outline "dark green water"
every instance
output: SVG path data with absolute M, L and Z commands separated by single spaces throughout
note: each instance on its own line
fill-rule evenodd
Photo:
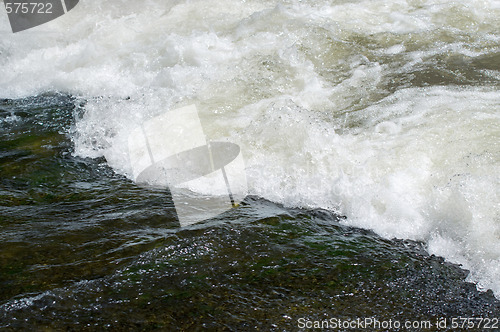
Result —
M 21 100 L 2 100 L 0 107 L 0 328 L 7 330 L 179 330 L 290 331 L 299 330 L 299 320 L 351 319 L 371 317 L 379 319 L 433 321 L 441 317 L 473 316 L 493 318 L 500 316 L 500 302 L 489 292 L 480 294 L 472 284 L 465 282 L 466 272 L 438 257 L 428 255 L 421 244 L 408 241 L 383 239 L 371 232 L 342 226 L 339 222 L 341 217 L 322 210 L 289 209 L 257 197 L 248 197 L 242 205 L 217 218 L 185 228 L 179 228 L 168 192 L 139 187 L 127 179 L 114 173 L 103 160 L 82 159 L 72 156 L 71 128 L 79 109 L 77 100 L 63 95 L 48 94 Z

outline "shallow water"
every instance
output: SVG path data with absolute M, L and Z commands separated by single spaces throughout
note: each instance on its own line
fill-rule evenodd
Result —
M 187 227 L 179 228 L 169 191 L 140 187 L 125 177 L 117 174 L 101 159 L 90 159 L 72 156 L 73 146 L 69 138 L 77 105 L 74 98 L 49 94 L 34 98 L 2 101 L 1 214 L 0 269 L 0 326 L 16 329 L 36 328 L 65 329 L 178 329 L 251 330 L 256 329 L 297 330 L 300 319 L 317 320 L 374 317 L 380 320 L 436 321 L 439 317 L 471 316 L 499 317 L 500 305 L 491 292 L 479 293 L 473 284 L 465 282 L 467 272 L 435 256 L 430 256 L 421 243 L 404 240 L 386 240 L 372 232 L 345 226 L 345 218 L 326 210 L 287 208 L 255 196 L 249 196 L 240 206 L 214 219 Z
M 500 282 L 500 56 L 500 4 L 496 1 L 319 1 L 150 1 L 146 4 L 90 1 L 81 2 L 69 14 L 37 28 L 12 35 L 5 16 L 0 15 L 0 101 L 0 209 L 1 325 L 13 327 L 43 326 L 52 327 L 193 328 L 203 323 L 214 329 L 295 329 L 300 316 L 313 319 L 370 317 L 412 319 L 464 316 L 498 317 Z M 207 137 L 239 144 L 244 158 L 250 194 L 242 205 L 217 218 L 185 228 L 179 226 L 168 190 L 135 185 L 127 151 L 128 136 L 137 124 L 174 108 L 195 103 Z M 190 189 L 199 195 L 218 194 L 213 187 L 199 185 Z

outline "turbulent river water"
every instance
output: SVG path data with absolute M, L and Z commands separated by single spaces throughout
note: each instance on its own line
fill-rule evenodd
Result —
M 363 1 L 334 0 L 112 1 L 83 0 L 67 14 L 42 26 L 13 34 L 4 10 L 0 8 L 0 311 L 0 327 L 19 329 L 30 327 L 89 329 L 140 329 L 295 330 L 306 320 L 374 318 L 382 320 L 423 321 L 462 316 L 500 317 L 500 2 L 496 0 L 444 1 L 431 0 Z M 239 144 L 245 162 L 249 196 L 239 206 L 215 218 L 187 227 L 180 227 L 168 189 L 140 186 L 134 183 L 127 146 L 129 134 L 138 124 L 174 108 L 196 104 L 206 136 Z M 197 195 L 214 195 L 216 188 L 200 185 L 191 188 Z

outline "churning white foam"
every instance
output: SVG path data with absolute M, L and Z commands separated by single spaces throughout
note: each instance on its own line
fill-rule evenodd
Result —
M 336 125 L 318 120 L 307 111 L 288 101 L 270 106 L 249 128 L 242 140 L 250 143 L 244 149 L 251 152 L 247 162 L 255 192 L 262 196 L 291 205 L 328 208 L 347 216 L 346 224 L 372 229 L 386 237 L 407 238 L 426 242 L 431 253 L 441 255 L 471 270 L 470 280 L 480 281 L 480 286 L 498 291 L 500 256 L 500 104 L 497 92 L 478 89 L 429 88 L 401 90 L 387 98 L 350 116 L 363 125 L 347 131 L 339 120 Z
M 37 28 L 16 34 L 10 32 L 6 15 L 0 14 L 0 96 L 14 98 L 50 91 L 67 92 L 85 100 L 84 112 L 78 116 L 73 134 L 76 154 L 87 157 L 105 156 L 109 164 L 119 173 L 131 175 L 127 149 L 128 135 L 137 124 L 175 107 L 196 103 L 206 135 L 213 139 L 223 139 L 239 144 L 245 157 L 251 193 L 291 206 L 326 208 L 347 215 L 346 224 L 372 229 L 383 236 L 414 239 L 425 242 L 430 252 L 462 265 L 471 271 L 469 278 L 483 288 L 490 288 L 500 296 L 500 105 L 499 86 L 413 87 L 410 80 L 398 87 L 398 78 L 414 76 L 430 67 L 446 66 L 446 59 L 460 57 L 471 59 L 498 53 L 500 8 L 496 0 L 452 1 L 320 1 L 312 3 L 296 0 L 278 1 L 160 1 L 136 2 L 83 0 L 67 15 Z M 493 67 L 482 70 L 493 80 L 500 75 Z M 197 188 L 202 193 L 212 188 Z

